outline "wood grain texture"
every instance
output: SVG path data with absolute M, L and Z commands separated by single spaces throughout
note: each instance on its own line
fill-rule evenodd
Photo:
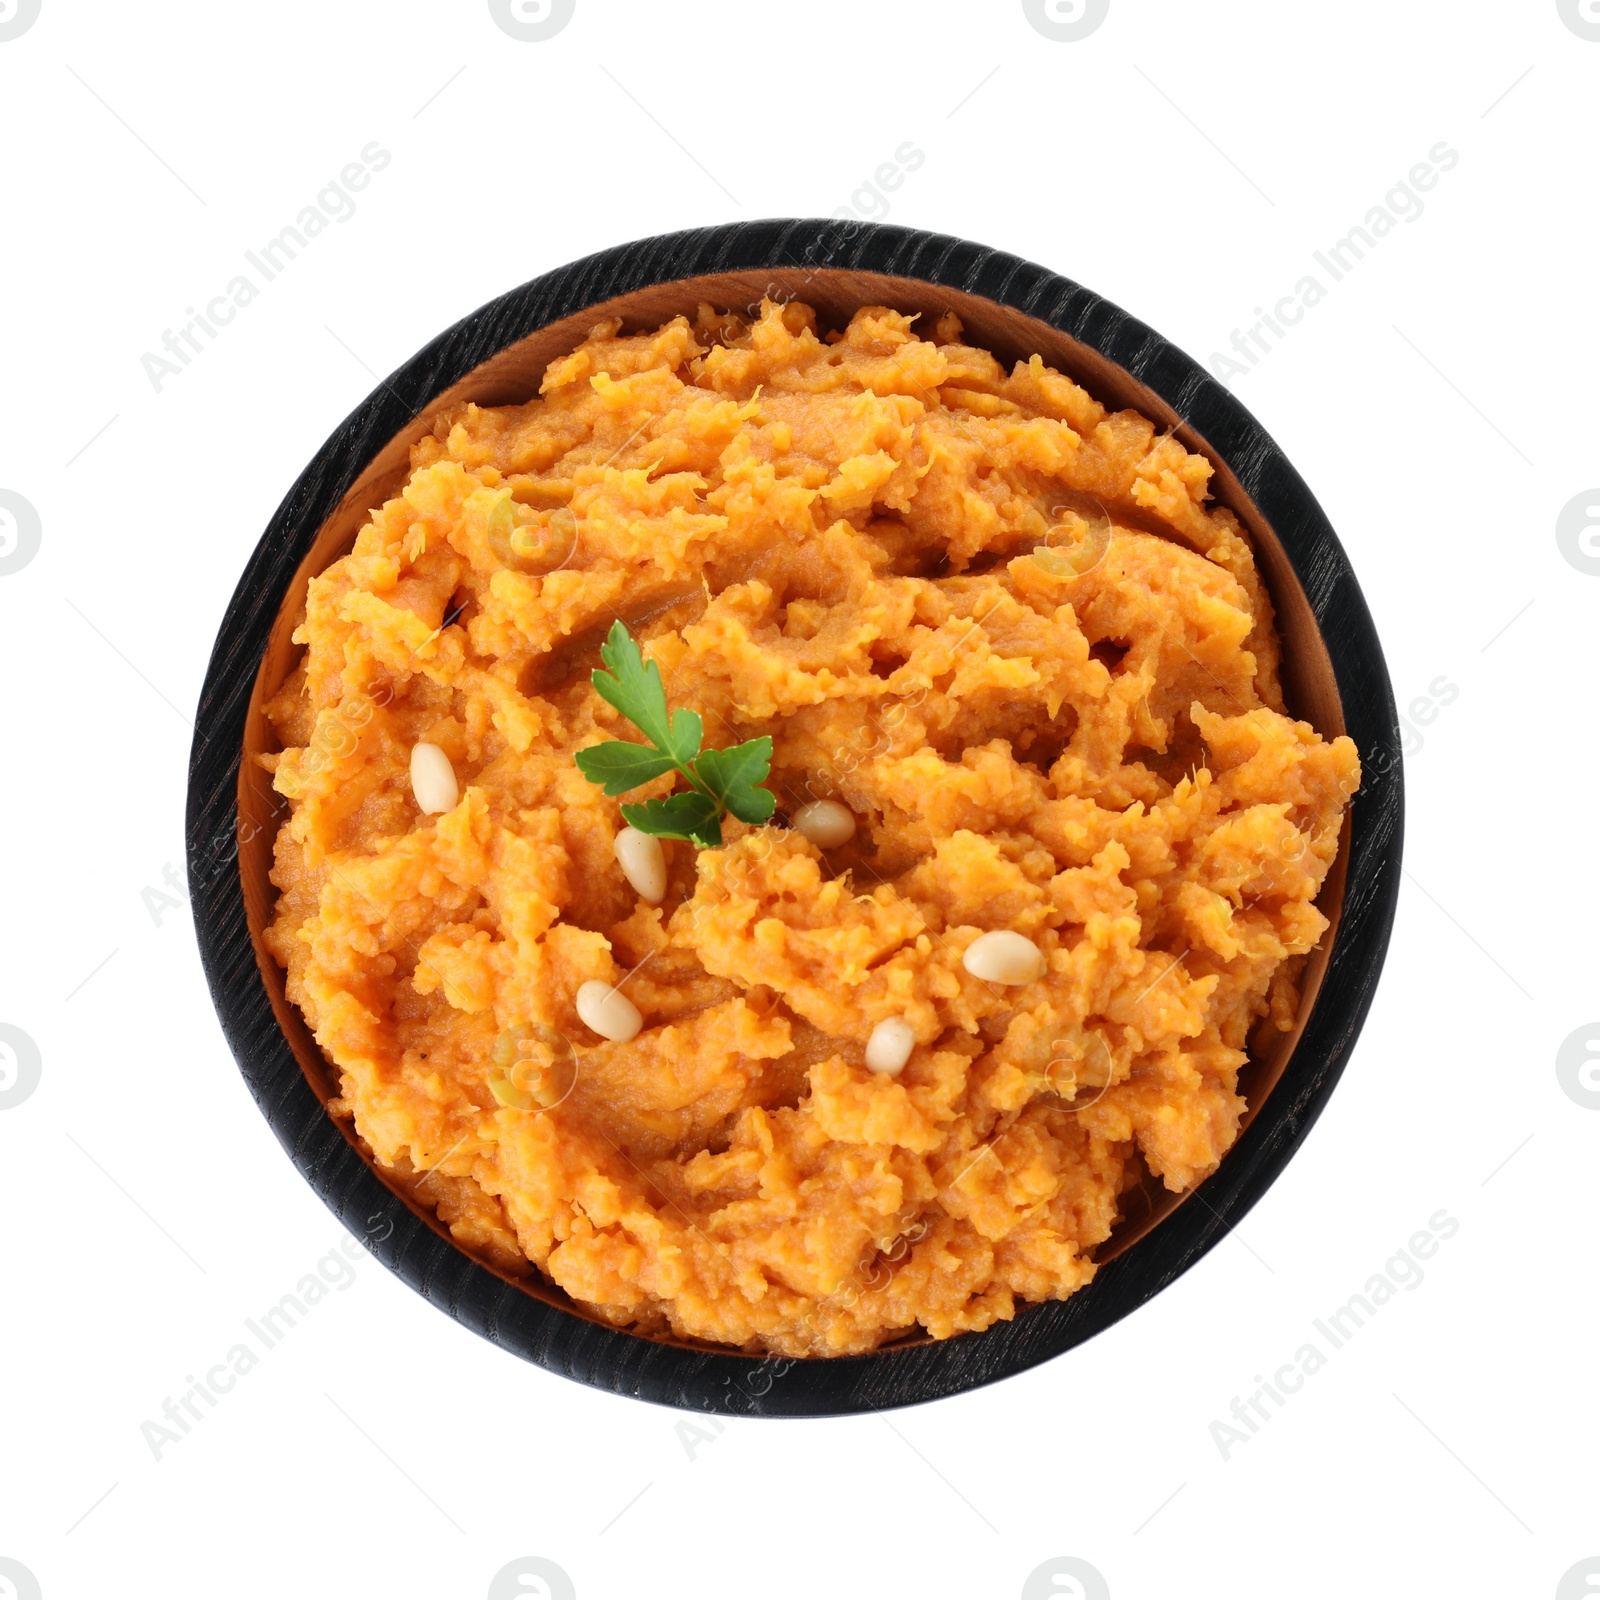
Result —
M 1248 411 L 1190 358 L 1108 302 L 1041 267 L 967 242 L 886 225 L 782 219 L 699 230 L 640 241 L 568 265 L 494 300 L 440 336 L 386 380 L 336 429 L 276 511 L 229 603 L 203 686 L 191 759 L 186 843 L 192 903 L 206 974 L 225 1034 L 247 1083 L 291 1159 L 343 1222 L 395 1273 L 442 1310 L 501 1347 L 587 1384 L 668 1405 L 766 1415 L 836 1414 L 912 1404 L 998 1380 L 1075 1346 L 1137 1308 L 1222 1240 L 1274 1180 L 1327 1101 L 1363 1023 L 1386 951 L 1398 888 L 1403 811 L 1398 722 L 1381 650 L 1348 560 L 1310 491 Z M 1309 969 L 1299 1034 L 1246 1072 L 1251 1111 L 1239 1140 L 1203 1188 L 1205 1204 L 1180 1204 L 1153 1192 L 1148 1210 L 1120 1228 L 1093 1283 L 1068 1301 L 1028 1309 L 986 1332 L 831 1361 L 779 1361 L 638 1338 L 592 1321 L 555 1289 L 505 1278 L 459 1250 L 433 1216 L 388 1188 L 350 1131 L 322 1109 L 336 1082 L 258 941 L 271 912 L 270 843 L 284 804 L 242 752 L 263 747 L 261 705 L 293 663 L 288 636 L 309 578 L 346 550 L 363 520 L 403 479 L 409 447 L 438 407 L 470 398 L 488 404 L 528 399 L 546 365 L 608 313 L 645 328 L 703 300 L 743 307 L 768 292 L 805 298 L 838 323 L 864 303 L 961 315 L 970 339 L 1009 359 L 1038 352 L 1112 406 L 1136 407 L 1216 464 L 1215 494 L 1248 525 L 1279 614 L 1290 706 L 1327 733 L 1350 732 L 1367 773 L 1346 825 L 1339 863 L 1319 902 L 1336 923 Z

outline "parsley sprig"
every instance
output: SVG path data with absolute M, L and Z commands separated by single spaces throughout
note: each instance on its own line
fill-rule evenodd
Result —
M 614 622 L 600 653 L 607 671 L 594 670 L 591 680 L 597 692 L 645 735 L 646 744 L 612 739 L 576 752 L 578 769 L 609 796 L 621 795 L 675 769 L 692 787 L 667 796 L 620 807 L 626 821 L 641 832 L 711 848 L 722 844 L 721 819 L 727 814 L 752 825 L 766 822 L 777 808 L 774 796 L 760 785 L 769 773 L 774 744 L 768 735 L 725 749 L 702 750 L 703 723 L 699 713 L 685 709 L 669 712 L 659 668 L 654 661 L 645 662 L 638 645 L 620 621 Z

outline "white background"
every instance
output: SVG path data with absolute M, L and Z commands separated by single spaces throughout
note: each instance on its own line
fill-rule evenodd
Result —
M 45 1600 L 93 1596 L 485 1596 L 496 1571 L 527 1554 L 559 1564 L 578 1597 L 1020 1595 L 1036 1567 L 1064 1555 L 1094 1564 L 1112 1597 L 1554 1595 L 1572 1564 L 1597 1554 L 1594 1220 L 1600 1114 L 1561 1090 L 1558 1046 L 1595 1017 L 1596 628 L 1600 579 L 1561 557 L 1558 512 L 1600 479 L 1594 122 L 1600 55 L 1546 0 L 1458 3 L 1118 0 L 1089 39 L 1052 43 L 1013 0 L 697 5 L 588 0 L 550 41 L 517 43 L 476 3 L 125 6 L 45 0 L 37 23 L 0 47 L 4 212 L 0 483 L 39 511 L 39 554 L 0 580 L 5 872 L 0 1019 L 37 1043 L 41 1084 L 0 1116 L 0 1554 L 29 1570 Z M 1344 1081 L 1288 1171 L 1230 1239 L 1136 1315 L 1074 1353 L 996 1387 L 894 1415 L 811 1422 L 734 1420 L 709 1441 L 684 1438 L 678 1414 L 587 1390 L 498 1351 L 435 1311 L 370 1259 L 158 1462 L 140 1428 L 329 1251 L 340 1229 L 279 1148 L 232 1065 L 205 991 L 190 923 L 162 871 L 180 868 L 190 717 L 223 607 L 268 516 L 315 448 L 383 374 L 484 299 L 598 247 L 698 223 L 854 209 L 1000 246 L 1082 281 L 1204 359 L 1293 285 L 1440 140 L 1461 157 L 1426 200 L 1235 386 L 1321 497 L 1369 599 L 1409 717 L 1407 877 L 1384 981 Z M 140 361 L 375 140 L 393 159 L 336 223 L 158 393 Z M 1210 1428 L 1442 1208 L 1460 1223 L 1425 1269 L 1226 1461 Z M 908 140 L 926 159 L 881 199 L 860 186 Z M 1028 1594 L 1093 1592 L 1043 1575 Z

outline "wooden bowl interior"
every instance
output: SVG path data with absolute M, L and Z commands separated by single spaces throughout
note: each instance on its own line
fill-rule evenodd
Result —
M 308 582 L 349 550 L 369 514 L 397 492 L 408 472 L 410 450 L 440 410 L 468 402 L 489 406 L 524 402 L 537 394 L 546 365 L 576 347 L 593 325 L 615 315 L 628 333 L 652 328 L 704 301 L 721 310 L 755 308 L 763 297 L 811 303 L 823 327 L 843 327 L 860 306 L 878 304 L 924 315 L 928 324 L 948 310 L 961 317 L 968 343 L 987 348 L 1006 364 L 1038 354 L 1112 409 L 1133 408 L 1213 463 L 1213 499 L 1235 512 L 1251 536 L 1260 569 L 1273 600 L 1283 652 L 1282 677 L 1288 709 L 1330 739 L 1346 730 L 1332 663 L 1308 600 L 1277 537 L 1226 464 L 1166 402 L 1098 352 L 1044 322 L 988 299 L 915 279 L 835 268 L 723 272 L 644 288 L 551 323 L 502 350 L 442 393 L 377 454 L 321 528 L 285 594 L 259 668 L 248 710 L 239 784 L 239 863 L 250 938 L 273 1009 L 314 1092 L 325 1107 L 338 1092 L 338 1074 L 322 1054 L 297 1007 L 285 996 L 285 974 L 264 946 L 261 932 L 273 919 L 276 891 L 269 880 L 274 835 L 288 808 L 253 757 L 279 748 L 263 707 L 293 670 L 303 649 L 290 638 L 303 615 Z M 1240 1073 L 1246 1100 L 1242 1135 L 1282 1077 L 1322 985 L 1343 904 L 1350 838 L 1347 812 L 1338 855 L 1317 902 L 1331 926 L 1305 966 L 1297 1025 Z M 1104 1263 L 1131 1246 L 1187 1199 L 1150 1180 L 1123 1197 L 1124 1219 L 1095 1256 Z M 378 1168 L 347 1119 L 336 1119 L 345 1136 L 392 1191 L 456 1250 L 461 1248 L 435 1216 Z M 484 1260 L 484 1267 L 536 1298 L 592 1321 L 597 1319 L 541 1277 L 512 1278 Z M 693 1349 L 725 1349 L 692 1341 L 666 1340 Z M 915 1335 L 885 1349 L 924 1341 Z

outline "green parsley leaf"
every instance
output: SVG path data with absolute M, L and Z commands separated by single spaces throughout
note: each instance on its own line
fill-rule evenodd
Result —
M 657 663 L 644 661 L 639 647 L 620 620 L 614 622 L 599 655 L 610 672 L 595 671 L 591 682 L 601 697 L 637 726 L 651 744 L 683 771 L 700 751 L 703 734 L 702 718 L 694 711 L 680 710 L 669 716 L 664 688 Z
M 730 748 L 703 752 L 695 762 L 695 776 L 721 807 L 737 819 L 752 825 L 766 822 L 776 810 L 775 798 L 767 789 L 756 787 L 769 775 L 773 744 L 770 736 L 763 736 Z
M 679 709 L 671 714 L 668 744 L 662 747 L 665 753 L 670 753 L 678 767 L 688 775 L 693 762 L 700 751 L 703 740 L 703 722 L 699 713 L 688 709 Z
M 574 756 L 579 769 L 589 781 L 603 786 L 605 795 L 613 797 L 628 792 L 675 768 L 677 764 L 672 755 L 664 755 L 650 746 L 614 740 L 578 750 Z
M 669 712 L 659 667 L 647 661 L 621 621 L 614 622 L 600 651 L 606 671 L 596 670 L 590 678 L 597 693 L 639 729 L 648 741 L 644 746 L 621 740 L 606 741 L 575 753 L 578 769 L 610 797 L 624 793 L 672 770 L 678 770 L 692 787 L 666 797 L 621 807 L 626 822 L 641 831 L 659 837 L 681 839 L 709 848 L 721 845 L 721 817 L 730 814 L 749 825 L 766 822 L 777 808 L 774 796 L 759 786 L 769 774 L 773 747 L 771 738 L 764 736 L 724 750 L 702 751 L 703 721 L 699 714 L 687 708 Z
M 626 804 L 621 807 L 623 817 L 633 827 L 658 837 L 688 841 L 707 848 L 715 848 L 722 843 L 719 811 L 715 801 L 700 791 L 691 789 L 678 792 L 663 799 L 652 799 L 640 804 Z

